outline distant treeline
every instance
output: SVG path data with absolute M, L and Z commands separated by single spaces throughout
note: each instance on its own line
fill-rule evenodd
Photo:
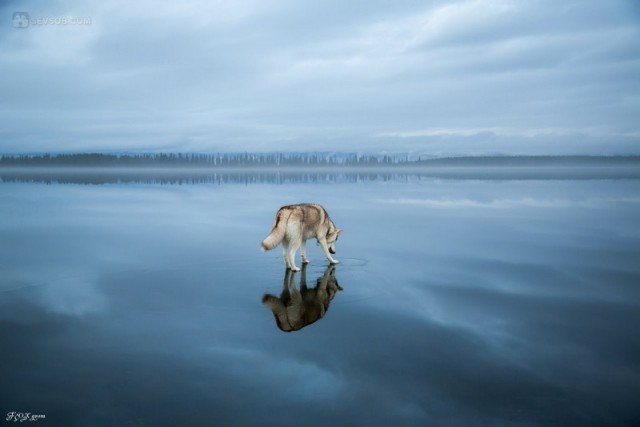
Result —
M 238 167 L 283 166 L 329 166 L 342 165 L 346 166 L 365 165 L 390 165 L 405 164 L 409 161 L 407 156 L 395 155 L 385 155 L 379 156 L 355 154 L 290 153 L 218 153 L 214 154 L 190 153 L 125 154 L 83 153 L 73 154 L 12 155 L 0 155 L 0 166 L 128 166 L 167 166 Z
M 370 155 L 351 153 L 194 153 L 107 154 L 103 153 L 77 153 L 72 154 L 4 155 L 0 155 L 0 166 L 79 167 L 208 167 L 230 168 L 243 167 L 283 167 L 388 166 L 435 166 L 456 167 L 460 166 L 473 167 L 508 166 L 594 166 L 640 165 L 640 156 L 492 156 L 429 158 L 411 157 L 405 154 Z

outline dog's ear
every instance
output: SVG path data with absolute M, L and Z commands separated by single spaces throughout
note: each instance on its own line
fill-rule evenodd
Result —
M 336 235 L 340 235 L 340 234 L 342 231 L 342 229 L 338 228 L 336 231 Z

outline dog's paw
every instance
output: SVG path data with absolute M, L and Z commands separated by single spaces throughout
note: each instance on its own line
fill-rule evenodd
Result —
M 309 262 L 309 260 L 307 259 L 303 259 L 302 262 L 304 264 L 308 264 Z
M 293 267 L 292 269 L 291 267 L 291 271 L 295 272 L 299 272 L 300 270 L 301 269 L 297 267 Z
M 339 261 L 334 259 L 329 262 L 334 265 L 336 264 L 339 264 Z

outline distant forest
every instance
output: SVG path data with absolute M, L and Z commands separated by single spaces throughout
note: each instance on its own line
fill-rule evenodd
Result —
M 130 154 L 78 153 L 74 154 L 7 155 L 0 155 L 0 166 L 179 166 L 188 167 L 192 166 L 209 167 L 250 167 L 273 166 L 328 166 L 343 165 L 347 166 L 360 165 L 390 165 L 405 164 L 409 161 L 408 156 L 394 155 L 384 155 L 380 156 L 353 154 L 292 153 L 174 153 Z
M 497 156 L 424 158 L 400 154 L 370 155 L 351 153 L 186 153 L 122 154 L 88 153 L 70 154 L 0 155 L 0 166 L 77 167 L 197 167 L 212 168 L 273 167 L 330 167 L 341 166 L 345 167 L 362 166 L 374 167 L 397 166 L 522 166 L 539 166 L 640 165 L 640 156 Z

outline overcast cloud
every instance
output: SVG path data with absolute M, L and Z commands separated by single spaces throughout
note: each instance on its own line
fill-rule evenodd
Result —
M 189 1 L 162 3 L 145 0 L 133 2 L 92 0 L 81 2 L 56 0 L 4 2 L 0 9 L 5 22 L 0 27 L 0 152 L 123 151 L 341 151 L 414 152 L 433 154 L 543 153 L 640 154 L 640 3 L 630 0 L 490 0 L 365 2 L 325 1 Z M 35 19 L 63 17 L 90 18 L 89 25 L 36 25 Z M 32 24 L 26 29 L 13 28 L 13 13 L 27 11 Z

